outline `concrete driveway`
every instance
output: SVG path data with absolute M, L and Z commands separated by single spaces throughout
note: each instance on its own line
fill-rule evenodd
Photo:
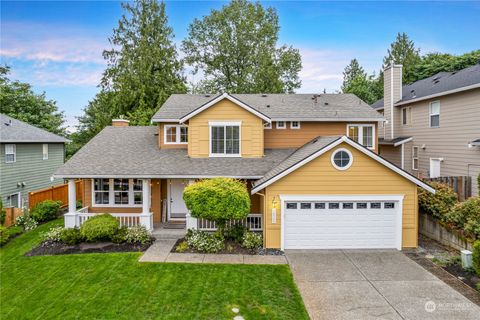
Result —
M 308 311 L 312 319 L 480 319 L 480 308 L 400 252 L 395 250 L 286 250 L 286 256 Z

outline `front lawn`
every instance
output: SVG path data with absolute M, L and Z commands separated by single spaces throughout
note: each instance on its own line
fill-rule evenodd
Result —
M 140 253 L 94 254 L 26 257 L 22 255 L 40 242 L 40 233 L 47 230 L 52 226 L 61 225 L 63 221 L 57 220 L 46 224 L 15 239 L 0 250 L 0 285 L 1 319 L 51 319 L 56 318 L 69 319 L 73 318 L 94 319 L 231 319 L 236 315 L 231 311 L 232 307 L 238 307 L 242 316 L 246 319 L 308 319 L 308 317 L 288 266 L 215 265 L 137 263 Z

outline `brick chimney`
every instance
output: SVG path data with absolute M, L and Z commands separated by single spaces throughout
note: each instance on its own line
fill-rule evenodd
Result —
M 402 97 L 402 65 L 396 65 L 392 62 L 384 71 L 384 116 L 389 123 L 385 123 L 385 140 L 395 139 L 395 123 L 400 122 L 400 110 L 392 105 L 399 101 Z
M 115 127 L 124 127 L 129 126 L 129 120 L 123 119 L 112 119 L 112 126 Z

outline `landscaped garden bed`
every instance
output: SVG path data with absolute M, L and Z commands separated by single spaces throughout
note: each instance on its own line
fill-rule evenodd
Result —
M 116 244 L 111 242 L 89 243 L 82 243 L 75 245 L 69 245 L 59 242 L 52 242 L 46 241 L 25 254 L 25 256 L 50 255 L 76 254 L 89 253 L 103 253 L 126 252 L 145 252 L 154 241 L 149 241 L 143 244 L 141 243 L 124 243 Z

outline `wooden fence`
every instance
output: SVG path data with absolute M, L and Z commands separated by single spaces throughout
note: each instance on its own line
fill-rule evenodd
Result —
M 448 177 L 429 178 L 424 180 L 431 181 L 440 182 L 448 185 L 457 193 L 459 201 L 463 201 L 472 196 L 472 178 L 469 176 L 446 176 Z
M 29 193 L 29 208 L 32 209 L 38 203 L 47 200 L 61 201 L 61 207 L 68 207 L 68 184 L 62 184 L 64 185 L 53 186 L 53 187 L 35 191 Z M 83 202 L 83 195 L 84 185 L 83 180 L 76 180 L 76 200 L 79 201 L 79 200 Z
M 6 227 L 10 227 L 11 225 L 15 224 L 16 218 L 21 215 L 22 215 L 23 211 L 21 208 L 9 207 L 5 208 L 4 209 L 6 213 L 6 214 L 4 226 Z

